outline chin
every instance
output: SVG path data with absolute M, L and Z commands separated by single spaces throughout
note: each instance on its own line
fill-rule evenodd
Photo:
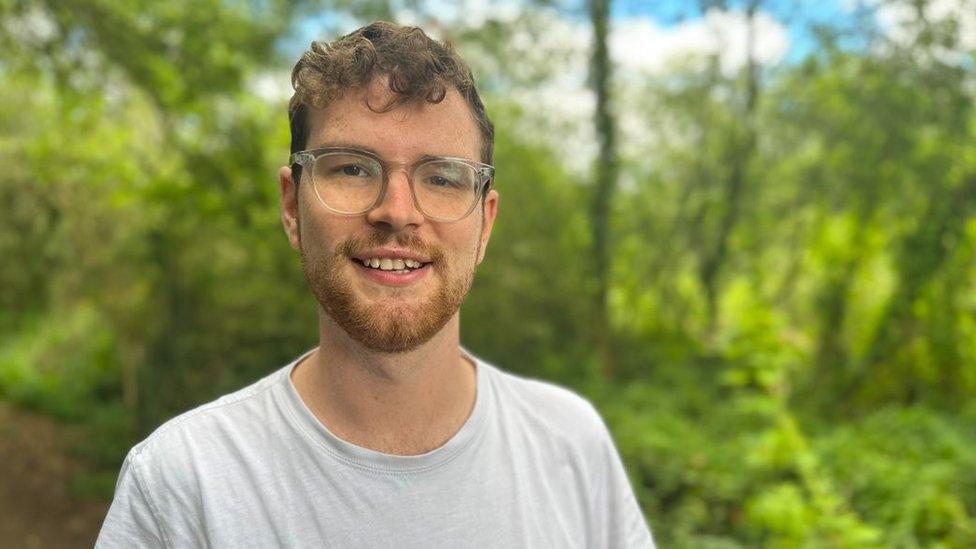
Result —
M 399 306 L 392 309 L 388 306 L 379 305 L 364 311 L 362 316 L 354 315 L 341 321 L 335 319 L 349 335 L 370 350 L 387 353 L 398 353 L 410 351 L 428 342 L 441 331 L 453 315 L 442 317 L 434 317 L 417 307 Z
M 306 278 L 324 313 L 352 339 L 373 352 L 400 353 L 415 349 L 434 338 L 457 313 L 473 279 L 473 269 L 462 276 L 453 276 L 449 273 L 435 272 L 430 281 L 419 287 L 388 289 L 393 291 L 376 292 L 370 285 L 362 286 L 355 276 L 348 276 L 349 272 L 320 261 L 303 262 Z

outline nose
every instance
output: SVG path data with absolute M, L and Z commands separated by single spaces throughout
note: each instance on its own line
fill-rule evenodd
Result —
M 389 171 L 387 175 L 388 179 L 385 191 L 379 204 L 366 214 L 368 221 L 374 225 L 384 225 L 391 231 L 399 231 L 411 225 L 418 225 L 424 222 L 424 216 L 415 206 L 406 170 L 397 169 Z

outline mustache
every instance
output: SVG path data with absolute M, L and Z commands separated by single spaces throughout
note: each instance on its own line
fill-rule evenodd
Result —
M 336 256 L 352 257 L 373 248 L 394 244 L 398 247 L 429 257 L 434 265 L 438 265 L 445 259 L 442 251 L 428 244 L 415 234 L 402 232 L 395 233 L 375 231 L 365 236 L 352 236 L 343 241 L 336 249 Z

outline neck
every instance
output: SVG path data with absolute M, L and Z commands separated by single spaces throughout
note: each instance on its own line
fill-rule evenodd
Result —
M 442 445 L 456 433 L 470 414 L 474 404 L 476 387 L 475 368 L 461 353 L 459 341 L 459 318 L 457 314 L 429 341 L 414 349 L 401 353 L 384 353 L 367 349 L 351 338 L 324 313 L 320 313 L 320 347 L 293 370 L 292 379 L 297 391 L 311 411 L 332 433 L 348 442 L 380 452 L 405 455 L 425 453 Z

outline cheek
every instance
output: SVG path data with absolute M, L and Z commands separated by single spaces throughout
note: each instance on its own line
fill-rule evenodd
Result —
M 299 219 L 298 228 L 299 241 L 303 249 L 308 253 L 319 255 L 327 251 L 331 251 L 334 244 L 330 235 L 330 230 L 327 224 L 321 219 L 316 217 L 315 212 L 303 211 Z
M 457 265 L 465 270 L 472 268 L 478 263 L 482 247 L 481 242 L 480 221 L 465 226 L 463 230 L 459 230 L 451 235 L 450 246 L 449 252 L 455 259 Z
M 335 231 L 342 228 L 335 226 L 334 220 L 329 219 L 329 214 L 321 206 L 311 188 L 307 184 L 302 187 L 299 200 L 297 229 L 301 240 L 306 243 L 306 250 L 321 250 L 332 241 Z

